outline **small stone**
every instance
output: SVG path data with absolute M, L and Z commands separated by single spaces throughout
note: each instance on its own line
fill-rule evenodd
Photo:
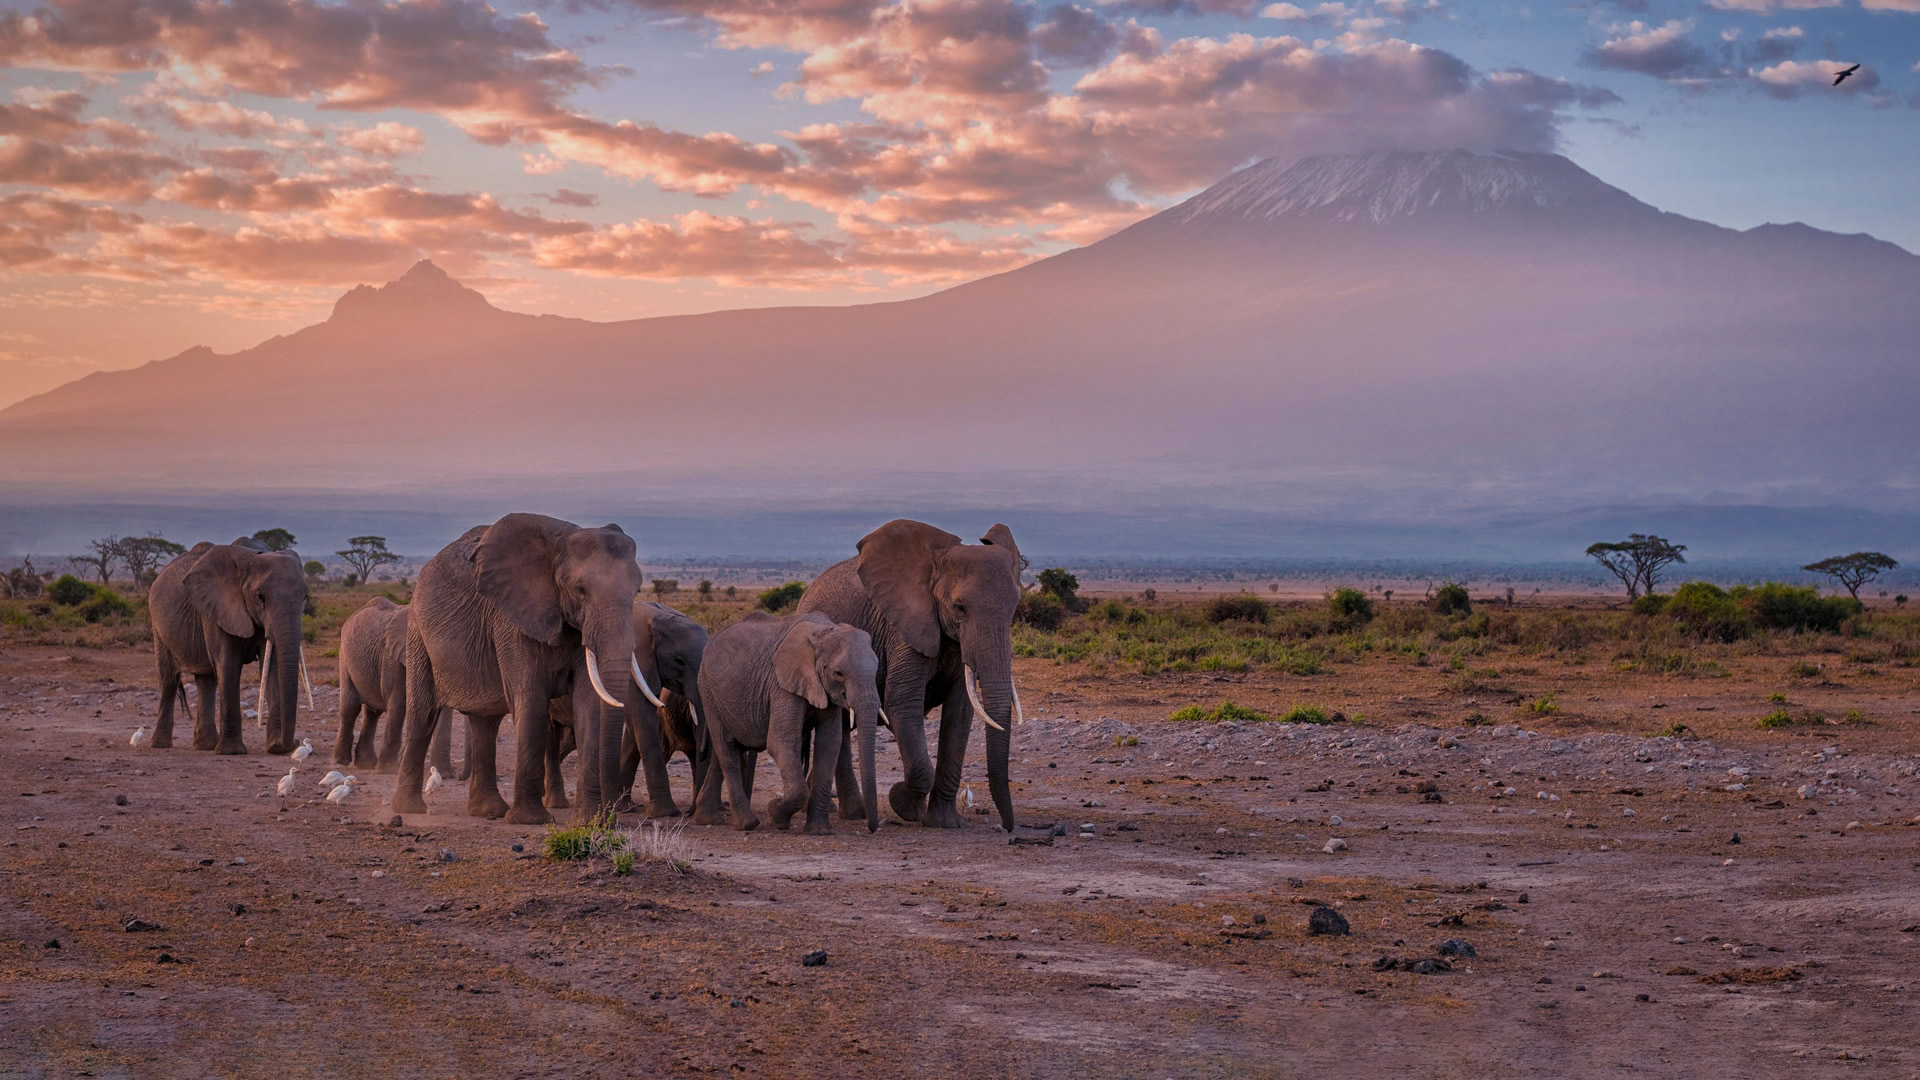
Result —
M 397 814 L 391 816 L 387 823 L 389 827 L 402 827 L 404 823 L 402 816 Z
M 1740 833 L 1734 832 L 1728 843 L 1737 845 L 1743 842 Z
M 1308 920 L 1308 930 L 1311 935 L 1343 936 L 1350 934 L 1350 924 L 1342 914 L 1328 907 L 1320 906 L 1313 909 Z
M 1847 823 L 1845 827 L 1846 830 L 1858 830 L 1864 827 L 1862 822 L 1858 820 L 1854 820 Z
M 127 919 L 123 926 L 123 931 L 129 933 L 157 931 L 163 929 L 160 925 L 154 922 L 135 917 Z
M 1327 824 L 1333 827 L 1338 827 L 1344 824 L 1344 820 L 1341 816 L 1336 814 L 1329 817 Z
M 1635 1001 L 1642 1003 L 1649 1003 L 1653 1000 L 1650 995 L 1646 993 L 1640 993 L 1635 995 Z
M 1516 898 L 1516 902 L 1520 904 L 1528 904 L 1530 901 L 1530 894 L 1523 892 Z
M 1334 853 L 1346 850 L 1348 845 L 1345 840 L 1340 838 L 1332 838 L 1327 841 L 1321 850 L 1325 853 Z
M 377 869 L 371 872 L 371 878 L 378 879 L 385 877 L 387 873 L 383 870 Z
M 438 852 L 437 861 L 444 863 L 458 862 L 460 858 L 456 852 L 450 849 L 442 849 Z
M 1448 961 L 1428 958 L 1423 958 L 1402 965 L 1403 970 L 1416 974 L 1424 975 L 1435 974 L 1452 970 L 1452 966 Z
M 62 948 L 60 941 L 57 939 L 51 939 L 46 942 L 44 947 L 47 949 L 58 950 Z
M 827 952 L 823 948 L 807 953 L 802 960 L 803 966 L 808 967 L 824 966 L 827 962 Z
M 1544 948 L 1549 951 L 1557 951 L 1558 947 L 1556 942 L 1552 940 L 1548 940 L 1544 945 Z
M 744 1008 L 746 1003 L 743 999 L 736 997 L 730 1000 L 730 1007 L 735 1008 Z
M 125 806 L 130 805 L 126 795 L 122 794 L 117 794 L 114 799 L 115 805 L 120 806 Z
M 1464 940 L 1455 938 L 1444 940 L 1435 947 L 1437 952 L 1444 957 L 1472 958 L 1478 956 L 1474 946 Z
M 524 849 L 524 845 L 521 843 L 515 843 L 511 845 L 511 850 L 516 853 L 521 853 Z
M 1263 913 L 1256 913 L 1253 917 L 1254 924 L 1259 925 L 1265 924 L 1267 921 L 1267 916 Z

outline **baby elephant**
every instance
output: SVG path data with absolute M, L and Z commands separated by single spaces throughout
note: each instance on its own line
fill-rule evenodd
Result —
M 349 616 L 342 627 L 339 651 L 340 725 L 333 756 L 334 764 L 392 772 L 399 768 L 405 686 L 404 651 L 410 608 L 376 596 Z M 432 745 L 433 762 L 446 779 L 466 779 L 464 773 L 456 774 L 451 761 L 451 723 L 437 724 Z M 376 733 L 384 715 L 389 721 L 376 751 Z
M 759 612 L 714 634 L 705 651 L 697 680 L 711 742 L 712 762 L 700 787 L 695 824 L 716 824 L 720 817 L 720 782 L 724 773 L 736 827 L 748 831 L 759 824 L 750 804 L 751 765 L 759 750 L 768 750 L 780 771 L 784 791 L 768 808 L 776 828 L 787 829 L 794 812 L 806 806 L 808 834 L 830 834 L 834 773 L 849 712 L 860 735 L 861 791 L 840 793 L 848 809 L 862 796 L 870 832 L 879 826 L 874 773 L 874 744 L 879 705 L 876 677 L 878 662 L 867 632 L 816 613 L 778 618 Z M 806 739 L 813 739 L 809 776 Z

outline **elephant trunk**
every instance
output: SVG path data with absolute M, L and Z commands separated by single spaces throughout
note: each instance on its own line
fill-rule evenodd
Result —
M 974 704 L 986 726 L 986 753 L 990 793 L 1006 830 L 1011 833 L 1015 827 L 1011 801 L 1008 766 L 1015 713 L 1010 641 L 1003 637 L 998 640 L 977 645 L 974 649 L 963 649 L 963 657 L 972 676 Z
M 622 626 L 618 620 L 609 620 L 615 624 L 587 636 L 588 675 L 594 682 L 594 689 L 608 699 L 599 703 L 597 726 L 590 736 L 582 732 L 578 738 L 584 750 L 589 748 L 582 770 L 591 770 L 598 781 L 598 795 L 603 805 L 610 808 L 619 793 L 621 756 L 635 689 L 630 673 L 634 644 L 634 636 L 630 619 Z M 596 811 L 602 807 L 596 803 L 587 809 Z
M 299 614 L 270 620 L 267 637 L 272 651 L 269 676 L 265 681 L 266 692 L 259 703 L 261 715 L 267 719 L 267 752 L 274 754 L 290 753 L 295 745 L 296 715 L 301 666 L 302 630 Z
M 879 826 L 878 792 L 875 765 L 875 747 L 879 704 L 877 696 L 858 702 L 854 710 L 859 743 L 860 775 L 864 807 L 870 832 L 876 832 Z M 822 763 L 828 768 L 832 763 Z

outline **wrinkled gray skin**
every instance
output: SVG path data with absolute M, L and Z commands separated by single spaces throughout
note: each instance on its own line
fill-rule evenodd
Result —
M 681 612 L 661 604 L 636 598 L 633 608 L 636 643 L 635 656 L 648 683 L 666 704 L 657 708 L 637 692 L 628 714 L 642 724 L 656 717 L 665 762 L 678 752 L 686 757 L 693 771 L 693 788 L 696 798 L 709 761 L 703 730 L 694 723 L 694 711 L 700 709 L 698 675 L 709 636 L 704 627 Z M 546 806 L 561 809 L 568 805 L 560 768 L 576 744 L 570 716 L 554 710 L 555 733 L 550 737 L 546 785 Z M 642 756 L 636 733 L 630 730 L 623 744 L 617 809 L 632 809 L 631 792 Z M 659 800 L 675 806 L 670 790 Z
M 880 699 L 875 680 L 879 663 L 867 632 L 816 613 L 779 618 L 759 612 L 714 634 L 698 675 L 714 762 L 700 787 L 695 824 L 718 823 L 722 776 L 728 786 L 735 826 L 745 831 L 757 827 L 746 766 L 762 749 L 769 753 L 781 773 L 783 793 L 769 804 L 768 813 L 777 828 L 788 829 L 793 813 L 806 808 L 806 833 L 832 834 L 833 769 L 839 758 L 850 709 L 859 733 L 866 794 L 864 806 L 870 831 L 878 828 L 877 792 L 873 784 L 874 746 Z M 863 789 L 842 785 L 843 802 Z M 808 769 L 808 737 L 812 737 L 812 770 Z
M 375 597 L 349 616 L 342 627 L 339 651 L 340 724 L 333 755 L 334 763 L 391 773 L 400 769 L 405 693 L 404 653 L 410 608 L 383 597 Z M 431 749 L 433 765 L 448 779 L 468 779 L 464 770 L 456 772 L 451 759 L 452 725 L 444 715 L 436 723 Z M 376 753 L 377 734 L 382 717 L 392 715 Z M 355 726 L 364 711 L 365 722 L 355 739 Z
M 242 667 L 260 659 L 267 641 L 274 649 L 259 710 L 267 725 L 266 751 L 277 755 L 293 750 L 303 615 L 308 605 L 307 583 L 297 557 L 283 553 L 263 553 L 244 546 L 202 543 L 170 562 L 155 579 L 148 597 L 162 698 L 152 744 L 161 749 L 172 745 L 174 710 L 182 674 L 193 675 L 200 704 L 194 719 L 194 748 L 228 754 L 247 754 L 241 731 Z
M 1007 525 L 995 524 L 977 545 L 962 544 L 958 537 L 920 522 L 902 519 L 885 524 L 860 541 L 857 556 L 826 569 L 807 589 L 795 610 L 820 613 L 868 631 L 880 658 L 879 682 L 883 705 L 900 748 L 906 779 L 892 786 L 888 802 L 900 819 L 953 829 L 963 824 L 955 805 L 973 714 L 964 681 L 964 666 L 974 669 L 983 705 L 1004 731 L 988 726 L 986 752 L 989 789 L 1006 831 L 1015 825 L 1007 771 L 1014 708 L 1010 629 L 1020 598 L 1019 576 L 1024 564 Z M 927 713 L 936 706 L 942 709 L 937 771 L 930 762 L 925 731 Z M 837 772 L 843 791 L 854 782 L 849 748 L 843 748 Z M 842 817 L 851 815 L 842 799 Z
M 426 811 L 421 789 L 429 745 L 441 708 L 459 709 L 470 717 L 468 813 L 525 825 L 552 821 L 542 801 L 550 699 L 569 694 L 577 716 L 593 718 L 586 734 L 580 820 L 590 819 L 603 810 L 601 792 L 615 789 L 626 706 L 634 691 L 629 673 L 634 645 L 632 605 L 641 581 L 633 541 L 615 525 L 589 529 L 543 515 L 509 514 L 490 526 L 475 527 L 437 554 L 420 573 L 412 599 L 405 658 L 405 747 L 391 809 L 400 814 Z M 517 763 L 512 807 L 499 795 L 495 756 L 499 722 L 509 711 L 516 717 Z M 596 695 L 586 669 L 586 649 L 594 651 L 602 684 L 621 707 L 604 712 L 585 707 Z M 665 791 L 664 765 L 653 729 L 649 780 L 658 761 L 658 790 Z

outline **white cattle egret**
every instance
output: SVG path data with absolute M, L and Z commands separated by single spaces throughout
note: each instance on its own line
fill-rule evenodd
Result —
M 291 760 L 298 762 L 303 761 L 313 753 L 313 748 L 310 739 L 303 739 L 300 746 L 293 751 L 290 756 Z
M 130 738 L 129 745 L 134 748 L 139 748 L 147 746 L 150 742 L 150 738 L 147 730 L 144 726 L 139 726 Z
M 288 774 L 279 781 L 277 788 L 278 794 L 283 797 L 289 796 L 293 790 L 297 769 L 290 766 Z
M 431 795 L 444 785 L 444 779 L 435 766 L 431 768 L 424 785 L 424 794 Z
M 347 775 L 336 769 L 328 772 L 319 782 L 319 786 L 326 788 L 331 788 L 347 780 Z
M 344 804 L 347 798 L 353 794 L 353 784 L 343 782 L 334 788 L 326 797 L 327 801 L 337 804 Z

